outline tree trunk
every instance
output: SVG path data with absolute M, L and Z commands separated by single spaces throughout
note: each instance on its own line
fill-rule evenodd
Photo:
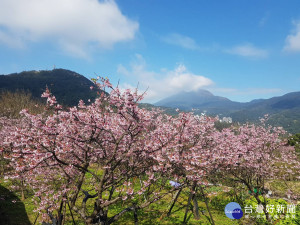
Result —
M 251 185 L 246 180 L 242 179 L 241 178 L 242 183 L 244 183 L 247 187 L 249 191 L 253 192 L 254 194 L 255 199 L 256 199 L 259 206 L 259 204 L 263 205 L 263 210 L 266 217 L 266 219 L 269 223 L 270 221 L 270 217 L 268 212 L 266 208 L 266 204 L 265 200 L 263 203 L 260 199 L 258 195 L 258 193 L 254 193 L 254 189 L 253 191 L 251 187 Z
M 186 208 L 186 210 L 183 223 L 185 224 L 187 221 L 186 222 L 187 218 L 187 215 L 190 208 L 189 209 L 191 202 L 191 201 L 194 197 L 197 183 L 195 182 L 194 182 L 192 187 L 191 190 L 188 201 Z
M 67 202 L 69 209 L 70 214 L 71 214 L 73 225 L 76 225 L 72 211 L 68 200 Z
M 210 217 L 211 221 L 210 221 L 212 225 L 215 225 L 212 215 L 210 209 L 207 199 L 207 197 L 206 197 L 202 186 L 200 184 L 201 195 L 203 196 L 206 206 L 207 209 Z
M 134 224 L 137 225 L 138 225 L 138 218 L 137 209 L 135 205 L 134 206 Z
M 21 200 L 24 201 L 25 200 L 24 187 L 24 182 L 22 179 L 21 184 Z
M 193 196 L 192 191 L 189 196 L 187 205 L 186 206 L 185 216 L 184 217 L 183 224 L 186 224 L 187 223 L 186 219 L 187 221 L 187 217 L 189 209 L 191 202 L 192 196 L 192 194 Z
M 177 200 L 182 190 L 183 189 L 179 189 L 175 194 L 175 195 L 172 200 L 172 203 L 167 214 L 168 218 L 171 214 L 171 212 L 173 208 L 174 207 Z
M 266 220 L 270 222 L 270 217 L 268 212 L 266 208 L 266 202 L 264 202 L 266 201 L 262 202 L 257 194 L 254 194 L 254 196 L 258 203 L 258 205 L 263 205 L 263 210 L 266 217 Z
M 199 208 L 196 196 L 195 194 L 193 197 L 193 212 L 195 220 L 199 220 L 200 219 Z

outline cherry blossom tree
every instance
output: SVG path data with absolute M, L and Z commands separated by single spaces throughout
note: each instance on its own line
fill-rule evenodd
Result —
M 136 211 L 146 207 L 176 189 L 170 187 L 169 182 L 171 173 L 167 173 L 167 167 L 162 168 L 158 162 L 157 152 L 163 151 L 164 146 L 169 145 L 174 135 L 164 139 L 156 136 L 162 133 L 158 131 L 164 123 L 161 119 L 161 111 L 149 111 L 138 108 L 137 102 L 143 97 L 129 90 L 122 93 L 118 88 L 113 89 L 108 80 L 102 78 L 102 83 L 97 85 L 101 88 L 111 88 L 110 93 L 101 92 L 100 96 L 93 104 L 87 106 L 84 102 L 80 100 L 78 107 L 71 108 L 65 112 L 48 90 L 41 96 L 47 98 L 48 107 L 53 109 L 54 114 L 44 114 L 32 115 L 26 109 L 21 112 L 24 117 L 22 126 L 15 126 L 9 134 L 5 136 L 3 145 L 15 170 L 9 177 L 23 179 L 33 189 L 39 206 L 38 211 L 44 212 L 43 217 L 50 216 L 53 224 L 61 224 L 63 219 L 63 210 L 67 205 L 71 214 L 75 214 L 88 224 L 110 224 L 116 221 L 125 213 L 134 210 L 136 222 Z M 108 217 L 110 207 L 121 202 L 125 205 L 124 209 L 112 216 Z M 93 200 L 93 209 L 89 208 L 88 202 Z M 136 201 L 143 197 L 143 201 Z
M 169 213 L 170 213 L 182 189 L 189 188 L 190 192 L 184 220 L 186 222 L 188 210 L 192 201 L 196 210 L 198 202 L 195 196 L 199 192 L 204 198 L 213 223 L 204 190 L 208 183 L 220 184 L 224 178 L 232 178 L 245 185 L 254 195 L 258 202 L 265 206 L 267 201 L 261 201 L 254 189 L 263 189 L 266 179 L 278 176 L 282 162 L 288 163 L 293 169 L 297 169 L 299 164 L 292 151 L 282 148 L 282 143 L 279 137 L 284 132 L 280 129 L 261 125 L 244 125 L 237 128 L 232 127 L 221 131 L 216 130 L 214 126 L 215 119 L 204 116 L 197 116 L 192 113 L 181 113 L 176 117 L 166 115 L 160 110 L 148 110 L 139 108 L 138 103 L 144 98 L 136 91 L 126 90 L 122 93 L 118 87 L 113 88 L 109 81 L 102 78 L 97 84 L 100 89 L 98 98 L 88 106 L 82 101 L 76 106 L 64 111 L 47 88 L 42 97 L 47 98 L 47 108 L 44 113 L 33 115 L 25 109 L 21 111 L 22 119 L 2 125 L 0 145 L 2 156 L 9 160 L 12 170 L 7 173 L 7 177 L 20 180 L 34 191 L 35 199 L 38 206 L 37 211 L 42 212 L 45 221 L 52 220 L 51 224 L 63 224 L 68 209 L 73 221 L 78 218 L 88 224 L 110 224 L 117 221 L 127 212 L 133 212 L 134 222 L 138 223 L 138 211 L 176 191 Z M 119 207 L 118 213 L 111 209 Z M 199 217 L 195 209 L 194 216 Z
M 214 163 L 218 169 L 216 171 L 216 176 L 233 179 L 232 180 L 243 184 L 254 197 L 259 205 L 263 205 L 263 209 L 267 219 L 270 220 L 268 212 L 266 207 L 267 201 L 264 195 L 265 187 L 266 182 L 275 179 L 285 180 L 288 174 L 294 170 L 299 171 L 299 163 L 294 149 L 284 147 L 285 142 L 281 138 L 285 131 L 281 128 L 267 126 L 263 118 L 260 125 L 246 124 L 236 128 L 223 129 L 223 131 L 217 134 L 216 141 L 218 142 L 211 153 L 214 159 Z M 263 196 L 263 200 L 259 197 L 259 196 Z
M 185 216 L 182 222 L 186 223 L 187 215 L 192 200 L 194 203 L 194 215 L 196 219 L 199 219 L 198 206 L 196 195 L 197 191 L 201 191 L 201 194 L 204 194 L 203 189 L 208 183 L 208 178 L 212 170 L 214 169 L 211 164 L 212 160 L 210 153 L 211 149 L 213 149 L 215 144 L 214 136 L 217 131 L 214 127 L 215 119 L 204 116 L 196 116 L 192 113 L 187 113 L 181 112 L 176 118 L 165 116 L 167 121 L 161 129 L 158 129 L 159 135 L 154 136 L 169 140 L 171 135 L 171 141 L 164 147 L 162 151 L 158 152 L 155 157 L 159 163 L 159 166 L 164 168 L 172 174 L 176 182 L 182 182 L 186 184 L 190 190 L 190 194 L 186 208 Z M 170 215 L 175 204 L 182 189 L 183 188 L 179 186 L 176 194 L 173 199 L 168 215 Z M 213 221 L 207 201 L 205 201 L 212 221 Z

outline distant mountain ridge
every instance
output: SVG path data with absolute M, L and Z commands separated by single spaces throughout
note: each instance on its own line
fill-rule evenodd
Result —
M 236 122 L 244 123 L 247 122 L 256 122 L 258 119 L 266 114 L 270 115 L 269 123 L 273 125 L 283 127 L 288 131 L 292 133 L 300 133 L 300 92 L 294 92 L 268 99 L 256 99 L 246 103 L 236 102 L 224 97 L 214 95 L 209 91 L 201 89 L 196 92 L 182 92 L 159 101 L 154 106 L 150 104 L 140 104 L 140 107 L 149 109 L 153 107 L 161 107 L 168 113 L 175 115 L 176 113 L 175 109 L 178 108 L 185 111 L 193 110 L 196 114 L 204 112 L 209 115 L 229 116 Z M 5 75 L 0 75 L 0 91 L 9 91 L 14 92 L 17 90 L 22 90 L 29 91 L 36 99 L 41 99 L 41 95 L 47 86 L 56 97 L 59 103 L 68 106 L 72 106 L 77 105 L 80 98 L 86 102 L 90 99 L 92 101 L 96 98 L 97 94 L 95 90 L 91 90 L 89 86 L 94 86 L 93 82 L 78 73 L 64 69 L 56 69 L 52 70 L 30 71 Z
M 268 99 L 258 101 L 253 104 L 247 106 L 241 110 L 231 113 L 230 115 L 235 121 L 244 122 L 250 121 L 257 120 L 258 117 L 261 117 L 266 114 L 269 114 L 273 125 L 283 126 L 287 130 L 291 131 L 293 133 L 300 132 L 300 92 L 292 92 L 281 96 L 275 97 Z M 281 118 L 280 120 L 275 118 Z
M 186 111 L 193 110 L 204 111 L 208 113 L 213 115 L 222 113 L 223 114 L 227 114 L 243 108 L 244 103 L 235 102 L 230 100 L 227 98 L 213 95 L 212 93 L 203 89 L 197 91 L 187 92 L 181 92 L 172 96 L 166 98 L 154 104 L 154 105 L 159 106 L 178 108 L 182 110 L 188 110 Z
M 254 108 L 263 108 L 267 110 L 267 111 L 271 110 L 275 111 L 277 110 L 290 109 L 300 107 L 300 92 L 293 92 L 283 95 L 284 96 L 273 97 L 269 99 L 256 99 L 249 102 L 244 103 L 232 101 L 227 98 L 213 95 L 212 93 L 206 90 L 201 89 L 197 91 L 187 92 L 181 92 L 161 100 L 154 104 L 156 106 L 160 106 L 178 108 L 182 110 L 190 110 L 194 109 L 210 111 L 212 114 L 217 113 L 213 110 L 217 110 L 221 108 L 230 112 L 240 110 Z
M 300 92 L 294 92 L 286 94 L 282 96 L 275 97 L 268 99 L 256 99 L 246 103 L 235 102 L 223 97 L 215 96 L 207 90 L 200 90 L 195 92 L 182 92 L 169 97 L 155 103 L 155 106 L 178 108 L 187 111 L 192 110 L 198 113 L 204 112 L 209 115 L 214 115 L 230 116 L 234 121 L 243 123 L 257 121 L 258 119 L 266 114 L 270 114 L 270 124 L 278 126 L 282 126 L 291 133 L 300 132 Z
M 94 83 L 85 77 L 79 74 L 69 70 L 63 69 L 55 69 L 53 70 L 26 71 L 20 73 L 16 73 L 5 75 L 0 75 L 0 91 L 9 91 L 14 92 L 17 90 L 22 90 L 30 92 L 34 98 L 40 99 L 42 94 L 47 86 L 50 90 L 56 97 L 59 103 L 64 105 L 71 106 L 77 105 L 79 100 L 81 99 L 88 102 L 88 99 L 94 100 L 96 96 L 96 92 L 90 89 L 90 86 L 94 86 Z
M 191 109 L 196 107 L 200 107 L 203 104 L 211 103 L 213 102 L 217 103 L 222 102 L 229 102 L 230 100 L 226 98 L 217 96 L 215 96 L 210 92 L 206 90 L 200 89 L 200 90 L 193 92 L 181 92 L 179 93 L 164 99 L 156 103 L 155 104 L 155 105 L 160 106 L 177 107 L 183 109 Z

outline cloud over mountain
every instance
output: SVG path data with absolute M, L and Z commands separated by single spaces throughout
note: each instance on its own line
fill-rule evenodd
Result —
M 136 61 L 131 64 L 130 68 L 126 68 L 125 66 L 119 64 L 118 72 L 126 76 L 126 80 L 130 80 L 132 84 L 133 83 L 139 84 L 139 90 L 146 90 L 148 87 L 146 98 L 147 102 L 153 102 L 165 97 L 169 96 L 181 91 L 196 91 L 201 88 L 209 86 L 213 84 L 213 81 L 207 77 L 192 73 L 186 68 L 184 64 L 180 64 L 172 70 L 162 69 L 157 72 L 147 70 L 147 66 L 145 61 L 141 55 L 136 55 Z M 122 87 L 125 88 L 134 88 L 129 84 L 123 82 Z

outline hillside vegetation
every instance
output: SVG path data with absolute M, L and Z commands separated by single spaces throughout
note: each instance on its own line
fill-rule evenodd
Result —
M 30 71 L 26 71 L 19 73 L 15 73 L 7 75 L 0 75 L 0 91 L 7 91 L 14 92 L 18 90 L 20 91 L 31 92 L 32 97 L 40 100 L 41 95 L 45 90 L 47 86 L 55 96 L 60 103 L 64 105 L 71 106 L 77 105 L 79 100 L 81 99 L 87 102 L 89 98 L 92 102 L 96 96 L 96 92 L 90 89 L 91 86 L 94 86 L 93 82 L 81 75 L 77 73 L 68 70 L 62 69 L 56 69 L 52 70 Z
M 228 116 L 232 118 L 234 122 L 244 123 L 248 122 L 255 123 L 259 122 L 259 119 L 263 117 L 267 114 L 270 116 L 269 123 L 274 126 L 282 126 L 284 129 L 293 134 L 300 132 L 300 92 L 296 92 L 285 94 L 285 95 L 268 99 L 261 99 L 255 100 L 245 103 L 235 102 L 223 97 L 213 95 L 213 94 L 205 90 L 199 90 L 194 92 L 182 92 L 164 99 L 154 104 L 157 106 L 178 108 L 182 110 L 189 111 L 193 110 L 194 112 L 199 114 L 204 113 L 211 116 L 219 115 L 221 117 Z

